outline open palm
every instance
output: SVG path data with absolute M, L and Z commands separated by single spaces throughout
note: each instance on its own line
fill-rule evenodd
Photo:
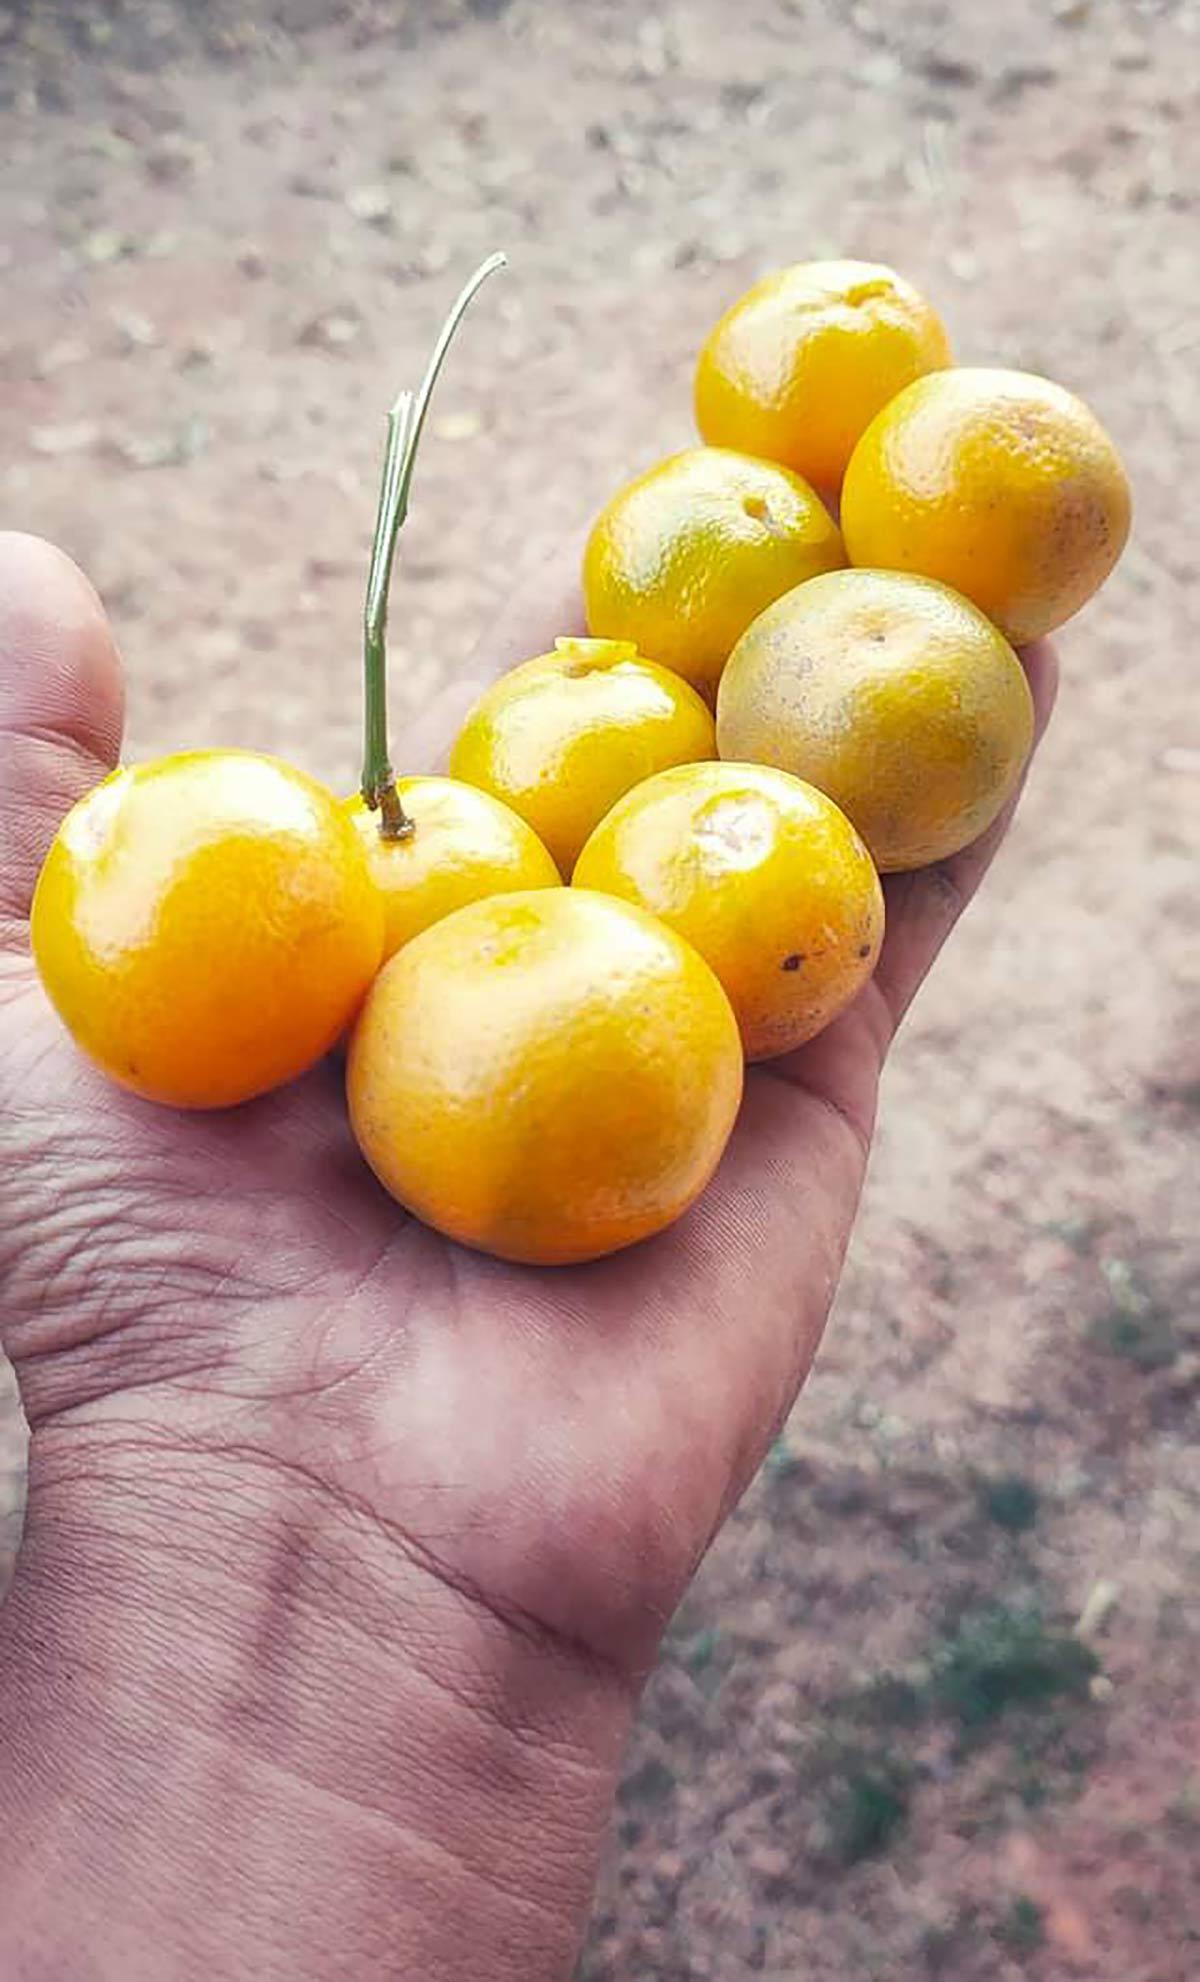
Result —
M 632 1694 L 691 1571 L 761 1456 L 808 1370 L 831 1301 L 862 1181 L 879 1070 L 897 1020 L 986 864 L 1003 827 L 945 867 L 889 884 L 889 936 L 877 978 L 847 1015 L 802 1052 L 750 1073 L 742 1117 L 717 1178 L 695 1210 L 663 1237 L 591 1267 L 542 1271 L 508 1268 L 450 1245 L 405 1216 L 368 1175 L 347 1131 L 339 1067 L 331 1061 L 288 1090 L 225 1115 L 172 1114 L 117 1091 L 79 1057 L 46 1005 L 29 961 L 25 917 L 39 859 L 67 804 L 111 765 L 121 726 L 118 669 L 97 603 L 72 566 L 34 539 L 0 538 L 0 914 L 0 1323 L 32 1430 L 30 1530 L 11 1611 L 36 1606 L 38 1579 L 101 1579 L 113 1549 L 140 1559 L 134 1582 L 187 1662 L 212 1639 L 206 1602 L 229 1605 L 230 1573 L 270 1592 L 270 1652 L 244 1682 L 252 1695 L 270 1692 L 292 1614 L 369 1615 L 418 1668 L 453 1673 L 472 1641 L 518 1643 Z M 548 645 L 565 625 L 542 609 L 506 630 L 486 657 L 491 670 Z M 1042 719 L 1052 697 L 1053 663 L 1044 650 L 1028 657 Z M 129 1626 L 116 1599 L 104 1632 Z

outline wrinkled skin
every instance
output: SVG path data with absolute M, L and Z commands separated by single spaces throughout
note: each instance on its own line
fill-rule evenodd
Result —
M 589 1268 L 530 1273 L 460 1252 L 406 1218 L 369 1177 L 349 1139 L 336 1063 L 265 1101 L 223 1115 L 178 1115 L 125 1096 L 82 1061 L 45 1004 L 28 958 L 25 918 L 39 860 L 67 804 L 115 761 L 121 722 L 120 670 L 97 601 L 71 564 L 35 539 L 0 539 L 0 1320 L 32 1430 L 29 1525 L 0 1640 L 0 1972 L 102 1977 L 390 1974 L 532 1982 L 569 1973 L 632 1707 L 665 1625 L 712 1534 L 754 1470 L 807 1372 L 822 1330 L 859 1194 L 881 1063 L 896 1023 L 988 860 L 1003 827 L 941 869 L 903 877 L 889 889 L 890 930 L 877 978 L 837 1025 L 789 1059 L 751 1072 L 744 1114 L 718 1178 L 697 1210 L 659 1240 Z M 573 605 L 520 614 L 487 642 L 487 671 L 551 643 Z M 1052 657 L 1029 657 L 1042 720 L 1053 695 Z M 436 716 L 443 741 L 478 677 Z

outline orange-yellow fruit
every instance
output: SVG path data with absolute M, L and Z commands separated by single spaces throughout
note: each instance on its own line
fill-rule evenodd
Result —
M 408 1209 L 451 1239 L 509 1260 L 560 1265 L 599 1257 L 660 1231 L 689 1207 L 715 1170 L 736 1117 L 742 1086 L 741 1044 L 730 1004 L 711 970 L 687 943 L 643 911 L 602 895 L 563 889 L 498 896 L 470 905 L 431 927 L 393 958 L 375 982 L 353 1033 L 348 1064 L 349 1115 L 363 1154 L 386 1188 Z
M 590 632 L 631 641 L 688 680 L 710 700 L 729 652 L 756 614 L 794 585 L 846 562 L 838 528 L 812 488 L 786 468 L 723 448 L 693 448 L 666 459 L 618 492 L 596 520 L 585 551 L 582 588 Z
M 1128 535 L 1132 498 L 1115 444 L 1082 401 L 1048 380 L 1018 371 L 963 367 L 923 379 L 908 387 L 881 412 L 860 440 L 845 477 L 841 515 L 847 548 L 853 564 L 914 572 L 943 581 L 971 599 L 1017 644 L 1027 643 L 1057 628 L 1088 600 L 1114 568 Z
M 977 837 L 993 821 L 1015 789 L 1033 741 L 1033 705 L 1027 678 L 1014 652 L 996 628 L 969 601 L 935 581 L 890 572 L 847 570 L 814 580 L 781 600 L 757 621 L 734 652 L 722 683 L 718 709 L 718 741 L 722 757 L 775 764 L 824 791 L 853 822 L 881 871 L 913 868 L 947 857 Z
M 701 351 L 695 379 L 696 417 L 704 440 L 783 463 L 821 489 L 836 491 L 856 442 L 880 409 L 909 382 L 952 363 L 946 330 L 929 303 L 891 268 L 875 263 L 835 260 L 803 263 L 768 276 L 737 301 L 715 327 Z
M 575 885 L 615 894 L 652 912 L 690 942 L 711 966 L 731 1001 L 748 1059 L 763 1059 L 789 1051 L 811 1038 L 848 1004 L 875 968 L 884 929 L 883 895 L 875 868 L 858 833 L 828 797 L 782 770 L 751 763 L 713 762 L 669 770 L 647 781 L 618 801 L 587 842 L 575 870 Z
M 32 951 L 46 992 L 76 1041 L 113 1079 L 147 1098 L 184 1107 L 220 1107 L 247 1100 L 301 1073 L 329 1049 L 354 1015 L 382 957 L 383 913 L 362 845 L 333 794 L 301 772 L 273 758 L 228 749 L 176 754 L 113 774 L 71 809 L 52 844 L 37 885 L 31 916 Z
M 454 777 L 494 795 L 520 815 L 541 839 L 566 879 L 591 828 L 626 790 L 663 767 L 715 756 L 715 735 L 710 711 L 686 682 L 624 641 L 561 638 L 553 651 L 516 667 L 487 690 L 468 717 L 453 748 L 449 767 Z
M 435 776 L 414 776 L 397 780 L 397 793 L 414 830 L 402 839 L 384 839 L 379 830 L 379 814 L 368 809 L 359 794 L 344 801 L 344 808 L 366 849 L 370 870 L 383 900 L 385 960 L 424 929 L 465 904 L 497 893 L 562 885 L 557 867 L 535 833 L 517 813 L 484 791 L 455 779 Z

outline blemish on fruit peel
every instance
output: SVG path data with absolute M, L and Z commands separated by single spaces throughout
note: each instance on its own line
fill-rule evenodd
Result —
M 756 865 L 770 849 L 774 836 L 774 820 L 770 806 L 758 796 L 747 796 L 734 799 L 722 799 L 708 809 L 695 827 L 695 839 L 709 857 L 728 868 L 747 868 Z
M 90 859 L 100 854 L 109 840 L 125 798 L 130 773 L 121 769 L 94 792 L 88 803 L 69 815 L 62 828 L 63 843 L 77 858 Z

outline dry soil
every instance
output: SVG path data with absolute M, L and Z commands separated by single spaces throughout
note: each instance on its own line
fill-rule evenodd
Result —
M 707 0 L 655 9 L 626 0 L 90 7 L 75 3 L 0 11 L 2 520 L 59 538 L 94 576 L 115 620 L 131 672 L 131 751 L 209 741 L 278 749 L 343 782 L 355 777 L 357 629 L 385 401 L 414 373 L 458 278 L 496 244 L 513 259 L 459 343 L 438 400 L 396 591 L 394 665 L 406 718 L 464 666 L 517 569 L 553 541 L 570 542 L 618 481 L 689 436 L 689 359 L 712 315 L 761 270 L 836 251 L 894 260 L 940 302 L 962 356 L 1044 369 L 1090 398 L 1129 455 L 1138 510 L 1134 543 L 1116 580 L 1065 635 L 1062 702 L 1016 831 L 895 1054 L 864 1214 L 835 1320 L 811 1387 L 674 1628 L 635 1740 L 582 1975 L 590 1979 L 953 1982 L 1189 1982 L 1200 1970 L 1200 1344 L 1197 1251 L 1200 975 L 1196 870 L 1200 751 L 1195 642 L 1200 306 L 1200 11 L 1192 0 L 915 0 L 909 5 Z

